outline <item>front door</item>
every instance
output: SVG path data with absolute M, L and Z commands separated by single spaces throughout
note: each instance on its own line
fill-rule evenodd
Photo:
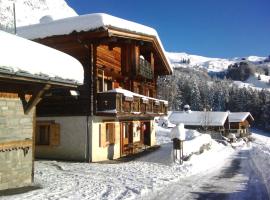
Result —
M 142 133 L 143 137 L 144 145 L 151 146 L 151 126 L 150 121 L 144 121 L 146 122 L 142 122 L 142 129 L 143 135 Z
M 133 139 L 133 123 L 131 122 L 122 122 L 121 125 L 121 155 L 127 155 L 132 153 L 133 147 L 132 149 Z

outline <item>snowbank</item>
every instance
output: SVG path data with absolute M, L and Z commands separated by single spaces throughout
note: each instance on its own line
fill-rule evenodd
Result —
M 268 191 L 268 194 L 270 194 L 270 169 L 269 171 L 270 163 L 270 133 L 266 133 L 268 136 L 267 135 L 265 136 L 261 134 L 265 134 L 265 133 L 261 133 L 256 131 L 257 132 L 253 132 L 252 137 L 256 138 L 255 139 L 251 151 L 250 151 L 253 162 L 255 165 L 259 173 L 262 177 L 264 181 Z
M 82 85 L 84 78 L 84 72 L 83 67 L 79 61 L 72 57 L 66 54 L 54 49 L 19 37 L 2 31 L 0 31 L 0 69 L 9 73 L 13 74 L 17 74 L 32 75 L 35 77 L 42 77 L 42 79 L 56 79 L 59 77 L 62 79 L 72 80 Z
M 157 133 L 156 137 L 157 141 L 156 139 L 158 145 L 167 144 L 165 143 L 170 143 L 172 142 L 170 136 L 171 129 L 166 128 L 159 126 L 158 127 L 156 123 L 156 133 Z
M 210 148 L 212 144 L 212 140 L 210 135 L 208 134 L 200 134 L 196 131 L 193 131 L 193 133 L 190 129 L 190 131 L 188 131 L 186 135 L 188 135 L 188 133 L 191 133 L 190 136 L 187 136 L 191 139 L 184 141 L 183 146 L 183 152 L 184 156 L 189 156 L 193 154 L 200 153 L 202 152 L 204 147 L 208 146 Z
M 213 141 L 211 138 L 212 137 L 208 134 L 202 134 L 195 130 L 193 130 L 185 129 L 186 133 L 186 138 L 183 144 L 183 155 L 187 157 L 192 155 L 193 154 L 197 154 L 201 152 L 204 147 L 208 146 L 210 147 Z M 157 138 L 157 144 L 162 145 L 160 144 L 172 143 L 171 136 L 171 129 L 165 128 L 158 126 L 156 126 Z
M 156 151 L 130 162 L 112 164 L 84 163 L 77 163 L 50 161 L 35 161 L 35 183 L 40 186 L 40 189 L 30 191 L 26 193 L 4 197 L 4 199 L 17 200 L 25 199 L 29 200 L 44 199 L 132 199 L 146 198 L 151 193 L 159 190 L 170 184 L 178 181 L 184 177 L 200 173 L 205 173 L 221 166 L 225 163 L 227 158 L 232 154 L 233 150 L 229 146 L 225 146 L 212 141 L 211 149 L 199 155 L 193 155 L 189 161 L 185 161 L 183 165 L 174 164 L 171 157 L 172 147 L 171 143 L 164 144 Z M 164 139 L 167 137 L 170 141 L 170 136 L 165 134 L 169 133 L 170 129 L 165 129 L 158 126 L 157 137 L 160 143 L 160 135 Z M 203 136 L 193 130 L 190 134 L 190 141 L 194 140 L 193 137 L 206 141 L 209 140 L 206 138 L 202 139 Z M 198 140 L 196 143 L 199 144 Z

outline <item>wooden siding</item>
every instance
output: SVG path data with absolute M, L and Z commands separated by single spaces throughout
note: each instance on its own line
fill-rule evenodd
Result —
M 97 67 L 101 67 L 105 68 L 109 70 L 114 70 L 119 73 L 120 71 L 121 73 L 121 50 L 119 47 L 115 47 L 110 49 L 110 46 L 106 45 L 99 45 L 97 48 Z
M 104 83 L 105 80 L 110 85 L 107 89 L 113 89 L 119 87 L 147 96 L 150 96 L 156 98 L 156 78 L 161 69 L 164 68 L 161 60 L 150 42 L 145 40 L 141 41 L 124 38 L 108 37 L 106 32 L 94 33 L 82 33 L 72 34 L 68 36 L 58 36 L 37 40 L 37 41 L 62 51 L 74 57 L 80 61 L 84 67 L 84 84 L 78 88 L 80 95 L 76 98 L 70 96 L 67 91 L 66 91 L 60 95 L 47 95 L 37 107 L 37 116 L 66 116 L 95 115 L 96 113 L 97 92 L 101 91 L 100 82 Z M 140 55 L 144 56 L 146 61 L 150 63 L 152 70 L 156 73 L 151 81 L 137 74 L 140 62 Z M 147 111 L 151 111 L 158 112 L 159 108 L 153 105 L 143 108 Z M 135 106 L 135 103 L 128 108 L 129 104 L 125 103 L 125 109 L 130 110 L 130 108 L 136 110 L 139 104 Z M 98 74 L 102 69 L 102 75 Z M 119 100 L 115 102 L 119 104 Z M 104 85 L 103 85 L 102 90 L 104 89 Z

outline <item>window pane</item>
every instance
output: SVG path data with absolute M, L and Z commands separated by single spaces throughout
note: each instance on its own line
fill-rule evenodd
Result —
M 42 125 L 40 126 L 39 127 L 39 138 L 37 138 L 38 140 L 38 144 L 41 145 L 49 145 L 49 135 L 50 129 L 49 125 Z

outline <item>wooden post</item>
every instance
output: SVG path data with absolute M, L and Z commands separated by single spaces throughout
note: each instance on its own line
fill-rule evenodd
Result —
M 180 153 L 180 164 L 183 164 L 183 156 L 184 158 L 183 153 L 183 142 L 181 139 L 180 144 L 180 150 L 181 148 Z
M 102 70 L 102 90 L 104 93 L 105 89 L 105 85 L 104 74 L 104 70 Z

